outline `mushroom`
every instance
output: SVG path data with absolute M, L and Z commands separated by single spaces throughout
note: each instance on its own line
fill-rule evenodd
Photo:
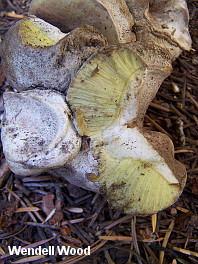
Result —
M 99 30 L 108 40 L 109 44 L 127 43 L 135 40 L 135 37 L 131 30 L 133 25 L 133 19 L 126 4 L 124 0 L 107 0 L 58 0 L 60 1 L 52 0 L 34 0 L 31 2 L 29 14 L 34 15 L 60 28 L 64 32 L 69 32 L 73 30 L 86 24 L 90 25 Z
M 88 136 L 91 140 L 91 150 L 95 159 L 98 163 L 98 175 L 94 178 L 99 184 L 100 192 L 104 194 L 112 205 L 116 208 L 123 209 L 126 213 L 141 214 L 149 214 L 157 212 L 169 206 L 174 203 L 182 192 L 186 179 L 186 172 L 184 166 L 173 158 L 173 146 L 171 140 L 166 136 L 160 133 L 154 132 L 149 134 L 142 129 L 143 118 L 148 106 L 164 78 L 170 74 L 171 66 L 167 59 L 167 55 L 160 49 L 153 51 L 150 46 L 146 46 L 136 42 L 136 44 L 124 46 L 117 48 L 107 48 L 88 59 L 72 81 L 68 90 L 67 96 L 67 100 L 75 117 L 75 126 L 81 136 Z M 87 175 L 91 173 L 88 166 Z M 79 157 L 77 156 L 71 163 Z M 66 171 L 69 167 L 67 163 Z M 78 171 L 82 170 L 79 166 Z
M 67 96 L 67 100 L 71 108 L 75 115 L 76 126 L 79 133 L 84 136 L 92 136 L 94 133 L 98 135 L 98 131 L 102 131 L 111 125 L 114 121 L 119 119 L 120 124 L 128 123 L 128 126 L 134 126 L 133 123 L 141 124 L 147 108 L 157 92 L 162 82 L 170 73 L 172 69 L 169 56 L 162 48 L 156 47 L 153 49 L 152 45 L 147 45 L 137 42 L 130 45 L 122 45 L 122 47 L 113 47 L 105 48 L 89 58 L 76 75 L 71 84 L 68 90 Z
M 77 134 L 71 120 L 71 113 L 64 99 L 64 96 L 57 92 L 49 90 L 43 90 L 35 89 L 33 90 L 25 91 L 20 93 L 12 92 L 5 92 L 3 96 L 5 109 L 2 123 L 1 136 L 3 147 L 3 151 L 9 166 L 12 171 L 20 175 L 30 175 L 37 174 L 50 169 L 60 167 L 76 156 L 80 149 L 81 143 L 81 139 Z
M 88 24 L 93 26 L 106 36 L 110 44 L 123 43 L 127 43 L 135 40 L 134 36 L 131 31 L 133 30 L 137 39 L 143 43 L 152 43 L 167 49 L 173 60 L 178 57 L 183 50 L 190 50 L 191 46 L 191 38 L 188 29 L 189 18 L 187 5 L 185 0 L 135 0 L 112 0 L 108 1 L 102 0 L 90 0 L 86 1 L 80 0 L 63 0 L 59 1 L 49 0 L 33 0 L 30 7 L 30 13 L 35 15 L 62 29 L 65 33 L 84 24 Z
M 132 0 L 125 0 L 128 7 L 134 19 L 134 29 L 136 36 L 137 40 L 148 43 L 153 43 L 154 45 L 158 45 L 166 49 L 167 49 L 173 60 L 179 56 L 183 50 L 190 50 L 192 42 L 188 29 L 189 16 L 188 11 L 187 5 L 185 0 Z
M 182 49 L 189 49 L 191 43 L 187 29 L 188 17 L 184 15 L 187 7 L 182 0 L 178 4 L 173 0 L 160 0 L 160 5 L 155 1 L 142 1 L 104 0 L 40 1 L 32 0 L 30 12 L 66 31 L 74 30 L 65 35 L 39 18 L 32 17 L 22 20 L 8 32 L 3 45 L 3 61 L 5 72 L 11 85 L 19 91 L 35 88 L 21 93 L 5 93 L 5 111 L 2 130 L 3 149 L 11 169 L 18 174 L 27 175 L 48 171 L 56 176 L 60 176 L 77 185 L 104 194 L 113 207 L 134 214 L 153 214 L 173 204 L 182 192 L 186 179 L 186 171 L 184 166 L 173 158 L 173 143 L 167 136 L 156 132 L 146 132 L 143 128 L 143 121 L 147 108 L 157 92 L 162 82 L 171 72 L 171 63 L 180 53 Z M 41 88 L 56 89 L 66 94 L 66 103 L 59 92 L 37 89 Z M 175 21 L 180 15 L 184 21 L 178 25 Z M 85 147 L 80 143 L 87 138 L 89 142 Z M 137 37 L 137 42 L 131 31 L 134 19 L 133 29 Z M 185 37 L 182 43 L 182 31 Z M 59 81 L 53 76 L 58 76 Z M 14 143 L 15 147 L 9 147 Z M 12 39 L 15 34 L 16 40 Z
M 85 26 L 78 28 L 67 34 L 63 34 L 59 29 L 51 25 L 40 19 L 29 17 L 21 20 L 11 27 L 7 33 L 4 41 L 2 45 L 2 58 L 4 70 L 8 81 L 12 87 L 19 91 L 40 87 L 44 88 L 53 89 L 63 92 L 67 89 L 71 80 L 80 67 L 91 54 L 97 52 L 98 49 L 107 45 L 107 41 L 103 35 L 91 26 Z

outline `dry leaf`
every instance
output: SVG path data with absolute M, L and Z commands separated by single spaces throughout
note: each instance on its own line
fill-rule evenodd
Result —
M 43 197 L 42 202 L 42 210 L 46 213 L 44 214 L 49 215 L 54 208 L 55 210 L 54 201 L 53 203 L 54 197 L 54 196 L 52 193 L 51 195 L 47 195 Z
M 64 216 L 62 211 L 61 210 L 61 201 L 55 201 L 55 205 L 54 202 L 54 196 L 52 193 L 51 195 L 47 195 L 43 197 L 42 202 L 42 208 L 43 210 L 46 214 L 48 216 L 45 222 L 49 220 L 49 223 L 52 224 L 56 224 L 60 223 Z M 53 213 L 53 214 L 50 213 L 54 212 Z

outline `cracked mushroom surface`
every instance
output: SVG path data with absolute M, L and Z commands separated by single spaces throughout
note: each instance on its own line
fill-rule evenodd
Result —
M 76 28 L 80 27 L 86 24 L 90 25 L 99 30 L 108 40 L 109 44 L 127 43 L 135 40 L 135 36 L 131 29 L 133 25 L 133 18 L 124 0 L 107 0 L 58 0 L 60 1 L 52 0 L 32 0 L 29 13 L 43 19 L 48 22 L 60 28 L 63 32 L 67 32 L 71 31 Z
M 3 146 L 3 150 L 9 166 L 12 171 L 20 175 L 33 175 L 54 168 L 61 167 L 68 161 L 74 158 L 80 150 L 81 144 L 81 139 L 77 134 L 72 123 L 70 111 L 64 99 L 64 96 L 54 91 L 46 90 L 40 90 L 36 89 L 20 93 L 12 92 L 5 92 L 3 96 L 5 109 L 2 122 L 1 137 Z
M 190 50 L 192 42 L 188 29 L 189 17 L 187 5 L 185 0 L 132 0 L 125 0 L 126 3 L 133 17 L 134 21 L 134 29 L 137 40 L 142 42 L 151 43 L 158 45 L 166 49 L 169 53 L 172 59 L 173 60 L 177 58 L 183 50 Z
M 124 43 L 128 43 L 136 39 L 139 41 L 156 45 L 167 49 L 171 56 L 172 60 L 174 60 L 181 54 L 182 50 L 190 50 L 192 41 L 188 29 L 189 17 L 187 5 L 185 0 L 113 0 L 109 1 L 103 0 L 90 0 L 86 1 L 82 0 L 64 0 L 58 1 L 50 0 L 33 0 L 30 9 L 30 14 L 33 14 L 55 25 L 67 32 L 84 24 L 92 25 L 106 36 L 110 44 Z
M 59 29 L 38 18 L 29 17 L 19 21 L 12 27 L 8 31 L 2 46 L 2 58 L 4 70 L 8 81 L 12 87 L 18 91 L 21 91 L 31 89 L 38 87 L 57 90 L 61 92 L 65 92 L 76 73 L 81 66 L 88 57 L 102 47 L 107 45 L 106 39 L 99 31 L 88 25 L 78 28 L 67 34 L 62 33 Z

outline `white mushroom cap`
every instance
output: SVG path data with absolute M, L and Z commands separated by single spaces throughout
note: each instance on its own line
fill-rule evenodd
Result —
M 106 38 L 99 32 L 91 26 L 85 26 L 76 29 L 68 34 L 64 34 L 58 29 L 38 18 L 31 17 L 29 18 L 25 18 L 17 22 L 14 26 L 10 28 L 6 35 L 2 45 L 2 62 L 7 79 L 11 86 L 18 91 L 21 91 L 31 89 L 38 87 L 49 89 L 55 89 L 64 93 L 75 74 L 87 58 L 94 53 L 107 44 Z
M 131 30 L 133 25 L 133 19 L 130 13 L 124 0 L 110 0 L 106 1 L 104 0 L 58 0 L 60 1 L 52 0 L 32 0 L 29 13 L 35 15 L 56 26 L 60 28 L 64 32 L 68 32 L 84 25 L 85 24 L 90 25 L 94 27 L 100 31 L 108 40 L 109 44 L 127 43 L 135 40 L 135 37 Z
M 70 111 L 62 95 L 56 92 L 47 90 L 40 90 L 36 89 L 20 93 L 10 92 L 4 92 L 4 103 L 5 109 L 2 126 L 1 137 L 5 156 L 12 171 L 20 175 L 33 175 L 54 168 L 60 167 L 73 158 L 79 152 L 81 144 L 81 139 L 77 134 L 70 119 L 71 118 Z

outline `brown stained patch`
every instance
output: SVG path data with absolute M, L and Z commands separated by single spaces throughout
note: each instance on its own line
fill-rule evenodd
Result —
M 111 186 L 112 191 L 116 191 L 117 189 L 121 189 L 126 186 L 126 182 L 122 182 L 120 183 L 113 183 Z
M 61 151 L 66 154 L 67 152 L 68 154 L 68 147 L 66 143 L 63 143 L 61 147 Z
M 96 67 L 92 72 L 90 77 L 92 78 L 93 77 L 99 72 L 99 69 L 98 64 Z
M 16 129 L 14 128 L 8 128 L 8 133 L 11 133 L 15 132 Z
M 138 118 L 134 118 L 130 120 L 125 124 L 127 127 L 128 128 L 133 128 L 138 126 L 139 122 L 140 121 L 136 119 Z
M 79 133 L 82 135 L 87 135 L 89 134 L 87 125 L 84 117 L 84 113 L 82 112 L 80 108 L 78 108 L 76 112 L 76 119 L 78 126 Z
M 164 134 L 158 132 L 154 132 L 150 131 L 149 133 L 144 133 L 144 137 L 146 138 L 153 148 L 155 150 L 159 153 L 159 155 L 163 157 L 168 166 L 171 170 L 173 174 L 178 180 L 180 184 L 180 185 L 181 190 L 184 186 L 186 181 L 186 176 L 187 176 L 185 167 L 184 166 L 184 165 L 175 159 L 174 158 L 174 149 L 173 144 L 169 137 Z
M 98 182 L 99 180 L 99 176 L 98 176 L 93 173 L 88 173 L 87 175 L 87 179 L 90 181 L 94 182 Z
M 13 140 L 14 139 L 19 135 L 17 134 L 13 134 L 12 138 L 13 136 Z
M 56 60 L 55 66 L 60 67 L 62 65 L 63 65 L 64 60 L 65 56 L 66 51 L 67 52 L 71 52 L 69 49 L 69 45 L 67 40 L 63 40 L 65 41 L 62 41 L 62 43 L 59 49 L 59 53 Z
M 89 138 L 85 136 L 83 138 L 82 136 L 81 150 L 85 149 L 88 150 L 90 149 L 90 138 Z
M 84 59 L 87 59 L 87 52 L 86 50 L 89 50 L 88 55 L 90 55 L 91 49 L 93 52 L 99 48 L 107 45 L 107 43 L 106 39 L 101 33 L 91 26 L 85 25 L 81 27 L 74 30 L 69 34 L 64 37 L 64 39 L 62 39 L 58 45 L 60 45 L 59 49 L 59 53 L 57 56 L 56 62 L 55 66 L 60 67 L 65 63 L 66 54 L 70 53 L 72 57 L 73 54 L 75 57 L 78 52 L 79 56 L 84 57 Z
M 122 182 L 120 183 L 114 183 L 109 187 L 107 188 L 105 183 L 102 184 L 100 188 L 100 192 L 105 195 L 106 198 L 111 205 L 112 207 L 116 207 L 117 210 L 123 211 L 125 208 L 130 207 L 131 203 L 135 202 L 134 201 L 128 197 L 126 197 L 126 192 L 125 190 L 127 182 Z M 120 201 L 120 206 L 119 204 Z M 118 193 L 119 191 L 119 195 Z
M 144 162 L 143 165 L 144 169 L 149 168 L 153 167 L 152 166 L 152 164 Z
M 38 143 L 39 146 L 43 146 L 45 143 L 45 141 L 44 140 L 40 140 Z

